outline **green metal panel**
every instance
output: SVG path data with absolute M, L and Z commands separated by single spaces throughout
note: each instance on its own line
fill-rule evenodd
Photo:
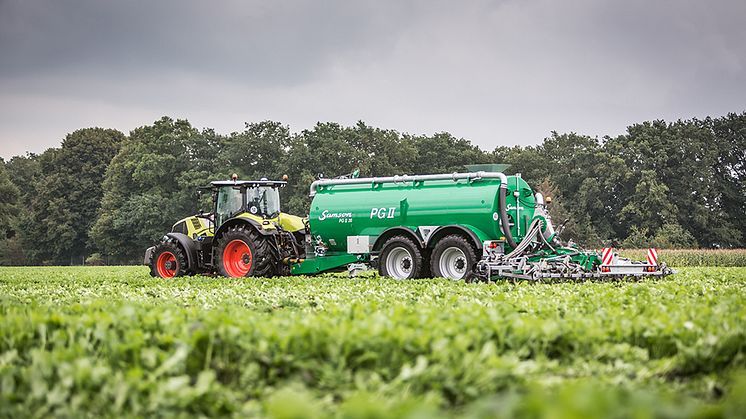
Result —
M 503 236 L 499 222 L 498 194 L 501 181 L 497 179 L 468 180 L 438 180 L 419 182 L 321 186 L 312 200 L 309 217 L 310 228 L 314 238 L 320 237 L 328 247 L 331 254 L 346 252 L 346 237 L 353 235 L 365 235 L 377 237 L 386 229 L 397 226 L 404 226 L 414 229 L 424 226 L 462 225 L 470 227 L 480 239 L 499 239 Z M 509 218 L 519 221 L 512 226 L 513 237 L 519 242 L 533 218 L 535 200 L 532 190 L 524 180 L 515 176 L 508 176 L 507 206 Z
M 580 250 L 576 245 L 573 247 L 559 247 L 554 249 L 554 251 L 548 249 L 544 249 L 527 260 L 530 262 L 537 262 L 543 260 L 562 259 L 569 256 L 571 262 L 579 264 L 588 271 L 592 271 L 595 267 L 600 265 L 602 261 L 597 252 L 587 251 Z
M 482 241 L 491 240 L 495 238 L 494 236 L 487 233 L 486 233 L 480 229 L 471 225 L 463 224 L 456 224 L 458 225 L 467 229 L 468 229 L 474 233 L 480 241 Z
M 291 273 L 294 275 L 315 274 L 359 261 L 360 257 L 356 255 L 346 254 L 323 256 L 310 259 L 306 259 L 299 263 L 295 263 L 291 265 Z
M 518 220 L 511 229 L 512 235 L 518 244 L 523 238 L 534 217 L 536 202 L 533 190 L 523 179 L 517 176 L 508 176 L 508 194 L 506 202 L 508 216 L 514 221 Z

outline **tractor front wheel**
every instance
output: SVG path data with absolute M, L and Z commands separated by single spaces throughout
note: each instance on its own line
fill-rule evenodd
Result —
M 276 264 L 266 237 L 262 236 L 253 229 L 242 225 L 231 227 L 218 241 L 218 246 L 216 252 L 216 264 L 221 275 L 228 277 L 272 276 Z
M 150 273 L 152 277 L 171 278 L 185 275 L 187 270 L 187 262 L 185 254 L 179 245 L 173 241 L 163 241 L 156 246 L 152 254 L 150 265 L 151 270 Z

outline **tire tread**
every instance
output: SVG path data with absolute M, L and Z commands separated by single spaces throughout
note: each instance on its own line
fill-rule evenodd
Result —
M 240 239 L 251 243 L 253 255 L 253 269 L 249 271 L 248 276 L 257 277 L 269 277 L 274 276 L 277 262 L 267 237 L 261 235 L 255 229 L 247 227 L 243 225 L 237 225 L 232 227 L 220 237 L 216 251 L 215 261 L 219 273 L 224 276 L 228 276 L 223 264 L 223 250 L 227 244 L 236 239 Z
M 401 235 L 397 235 L 390 238 L 382 245 L 378 263 L 379 275 L 388 277 L 385 266 L 386 262 L 385 258 L 387 257 L 390 250 L 394 245 L 398 244 L 406 246 L 412 255 L 414 267 L 411 275 L 409 279 L 420 278 L 423 268 L 424 259 L 420 247 L 412 240 L 408 237 Z
M 479 258 L 479 256 L 476 251 L 470 240 L 459 234 L 450 234 L 439 240 L 433 249 L 430 259 L 430 269 L 433 276 L 440 277 L 444 277 L 439 268 L 439 260 L 443 252 L 448 248 L 456 246 L 464 251 L 472 270 L 473 270 Z M 467 271 L 463 279 L 467 282 L 469 282 L 473 280 L 475 276 L 473 271 Z
M 174 277 L 184 276 L 190 274 L 187 270 L 187 258 L 185 253 L 181 247 L 175 239 L 170 239 L 166 240 L 163 240 L 157 245 L 153 251 L 149 263 L 151 277 L 159 277 L 156 266 L 155 267 L 159 255 L 166 251 L 173 253 L 179 263 L 179 268 Z

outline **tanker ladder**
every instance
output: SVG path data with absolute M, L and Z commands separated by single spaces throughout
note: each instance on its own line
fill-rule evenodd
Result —
M 639 262 L 620 257 L 610 248 L 605 248 L 600 256 L 597 252 L 580 250 L 570 244 L 566 247 L 553 247 L 542 234 L 543 221 L 537 218 L 531 224 L 524 239 L 509 253 L 504 253 L 504 241 L 486 241 L 483 245 L 483 258 L 476 264 L 476 277 L 486 280 L 496 277 L 530 280 L 553 279 L 620 279 L 628 277 L 637 277 L 650 276 L 661 277 L 675 273 L 663 263 L 658 264 L 655 249 L 649 249 L 648 262 Z

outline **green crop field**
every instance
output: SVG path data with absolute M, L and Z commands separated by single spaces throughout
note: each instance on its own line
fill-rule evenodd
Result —
M 746 249 L 658 249 L 659 259 L 666 262 L 669 266 L 684 267 L 688 266 L 725 267 L 742 267 L 746 266 Z M 620 256 L 643 261 L 647 259 L 647 249 L 629 249 L 625 250 L 620 250 Z
M 236 279 L 197 277 L 168 280 L 149 278 L 146 267 L 99 267 L 91 268 L 0 268 L 0 416 L 161 416 L 403 417 L 744 417 L 746 407 L 746 267 L 680 268 L 675 276 L 635 281 L 534 283 L 505 281 L 471 284 L 442 280 L 393 281 L 372 275 L 352 279 L 339 275 L 261 279 Z

